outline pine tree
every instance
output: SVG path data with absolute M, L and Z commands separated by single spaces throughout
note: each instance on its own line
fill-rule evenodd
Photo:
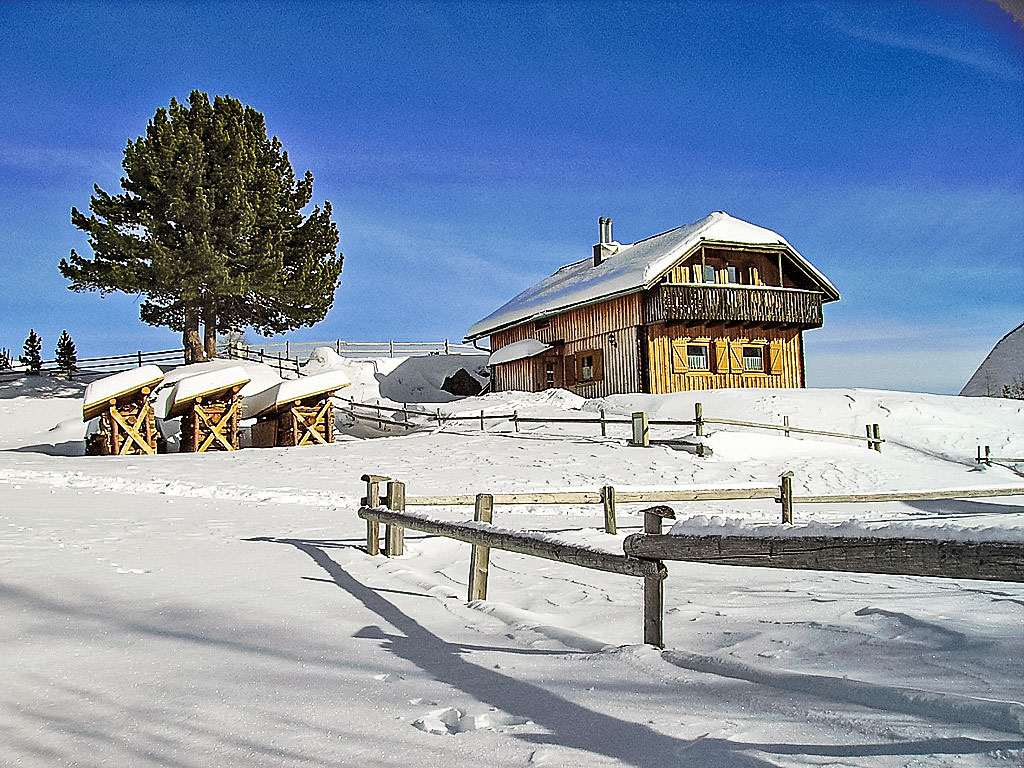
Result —
M 55 351 L 55 361 L 58 368 L 65 375 L 67 379 L 71 380 L 77 365 L 77 354 L 74 342 L 65 328 L 58 340 Z
M 308 171 L 298 180 L 277 136 L 268 139 L 263 115 L 229 96 L 215 96 L 212 105 L 207 94 L 193 90 L 186 105 L 172 98 L 169 108 L 158 108 L 144 135 L 126 145 L 123 162 L 122 194 L 111 195 L 96 186 L 90 202 L 91 216 L 72 208 L 72 224 L 88 233 L 94 257 L 88 260 L 74 251 L 59 265 L 72 290 L 145 294 L 139 317 L 149 324 L 167 326 L 182 332 L 187 361 L 216 355 L 216 333 L 252 327 L 262 334 L 274 334 L 320 321 L 331 307 L 343 262 L 330 203 L 314 207 L 305 217 L 301 212 L 312 201 L 313 175 Z
M 7 347 L 0 347 L 0 371 L 8 370 L 12 369 L 13 365 L 12 353 Z
M 42 340 L 36 333 L 34 329 L 30 329 L 30 333 L 24 344 L 24 355 L 19 356 L 19 362 L 26 365 L 30 374 L 39 374 L 41 370 L 42 364 L 41 352 L 42 348 Z

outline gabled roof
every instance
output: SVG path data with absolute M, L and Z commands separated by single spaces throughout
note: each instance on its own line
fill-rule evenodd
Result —
M 649 288 L 679 260 L 701 244 L 739 244 L 783 249 L 790 259 L 818 285 L 826 301 L 839 300 L 839 293 L 829 280 L 777 233 L 733 217 L 723 211 L 717 211 L 696 222 L 626 245 L 597 265 L 589 258 L 568 265 L 520 294 L 470 328 L 465 338 L 470 341 L 526 321 L 558 313 L 572 308 Z

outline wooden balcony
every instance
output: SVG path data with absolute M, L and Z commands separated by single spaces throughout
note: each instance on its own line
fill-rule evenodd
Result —
M 669 284 L 655 287 L 645 296 L 645 320 L 649 323 L 681 321 L 691 321 L 707 323 L 752 324 L 763 326 L 814 328 L 823 326 L 822 293 L 812 291 L 756 286 L 716 284 Z

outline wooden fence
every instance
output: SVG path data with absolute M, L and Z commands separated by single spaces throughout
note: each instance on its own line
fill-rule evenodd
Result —
M 384 555 L 397 556 L 404 554 L 404 532 L 407 528 L 472 544 L 468 585 L 468 600 L 486 600 L 490 549 L 498 549 L 603 571 L 643 578 L 643 642 L 664 648 L 664 581 L 669 573 L 664 561 L 685 561 L 727 565 L 1024 582 L 1024 544 L 1015 542 L 978 542 L 908 538 L 804 536 L 663 535 L 662 520 L 675 518 L 674 510 L 661 504 L 643 510 L 644 532 L 625 537 L 622 556 L 594 548 L 554 540 L 546 534 L 498 529 L 491 526 L 494 504 L 604 504 L 606 530 L 614 532 L 614 502 L 691 501 L 717 499 L 768 498 L 778 492 L 784 521 L 791 522 L 792 503 L 846 503 L 870 501 L 905 501 L 993 496 L 1024 496 L 1024 487 L 1012 488 L 792 497 L 790 473 L 782 473 L 780 488 L 706 489 L 616 492 L 608 485 L 599 492 L 578 491 L 557 493 L 463 494 L 444 496 L 406 496 L 405 484 L 381 475 L 363 474 L 366 490 L 358 514 L 367 522 L 367 554 L 380 554 L 380 523 L 385 525 Z M 407 512 L 407 506 L 448 506 L 473 504 L 474 521 L 463 523 L 435 520 L 426 515 Z M 378 486 L 386 482 L 388 488 L 382 505 Z M 609 499 L 612 511 L 609 528 Z
M 438 407 L 434 413 L 364 403 L 347 400 L 346 409 L 354 418 L 376 422 L 382 431 L 387 427 L 398 426 L 408 429 L 435 425 L 439 428 L 449 423 L 467 422 L 478 423 L 481 431 L 486 430 L 488 422 L 511 422 L 518 433 L 521 424 L 564 424 L 599 425 L 601 436 L 607 436 L 608 425 L 628 425 L 636 444 L 648 445 L 652 441 L 648 437 L 639 441 L 635 438 L 638 419 L 646 427 L 670 427 L 693 426 L 697 437 L 704 437 L 706 424 L 714 424 L 781 431 L 788 437 L 795 433 L 864 441 L 869 449 L 881 452 L 883 442 L 878 424 L 866 424 L 865 435 L 859 435 L 803 428 L 790 424 L 788 415 L 784 417 L 783 424 L 772 424 L 704 416 L 702 403 L 695 403 L 695 416 L 694 420 L 649 419 L 646 414 L 634 414 L 630 417 L 607 417 L 604 408 L 599 409 L 598 417 L 521 417 L 517 411 L 510 414 L 488 414 L 483 410 L 474 415 L 443 415 Z M 384 419 L 384 413 L 402 414 L 405 423 Z M 366 412 L 375 412 L 375 418 L 368 416 Z M 414 419 L 424 420 L 417 423 Z
M 74 366 L 76 374 L 95 373 L 111 374 L 150 364 L 174 366 L 184 364 L 184 352 L 180 349 L 147 352 L 139 351 L 133 353 L 101 357 L 79 358 Z M 52 375 L 62 373 L 55 360 L 43 361 L 40 373 Z M 14 378 L 30 374 L 26 368 L 18 368 L 0 371 L 0 377 Z
M 466 354 L 484 355 L 490 353 L 466 344 L 453 343 L 449 340 L 418 342 L 405 342 L 392 340 L 379 342 L 353 342 L 338 339 L 326 341 L 298 342 L 285 341 L 254 344 L 232 344 L 233 348 L 258 352 L 262 352 L 269 356 L 280 355 L 286 358 L 308 356 L 317 348 L 324 347 L 333 348 L 338 355 L 348 357 L 401 357 L 408 356 Z

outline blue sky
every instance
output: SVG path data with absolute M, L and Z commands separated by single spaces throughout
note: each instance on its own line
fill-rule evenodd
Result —
M 18 352 L 30 326 L 39 331 L 49 354 L 62 328 L 69 328 L 82 356 L 177 346 L 178 335 L 141 324 L 135 296 L 70 293 L 56 266 L 72 247 L 89 253 L 84 236 L 68 221 L 71 205 L 86 209 L 94 183 L 116 192 L 124 143 L 142 133 L 156 108 L 195 89 L 233 96 L 263 112 L 299 171 L 313 170 L 316 200 L 333 202 L 346 261 L 334 308 L 321 324 L 289 334 L 292 339 L 402 340 L 459 339 L 471 324 L 558 266 L 588 256 L 600 216 L 613 216 L 617 240 L 633 241 L 721 210 L 780 232 L 836 284 L 844 299 L 826 308 L 825 328 L 806 333 L 808 384 L 957 392 L 996 340 L 1024 319 L 1024 29 L 994 2 L 509 3 L 0 3 L 0 266 L 0 344 Z

